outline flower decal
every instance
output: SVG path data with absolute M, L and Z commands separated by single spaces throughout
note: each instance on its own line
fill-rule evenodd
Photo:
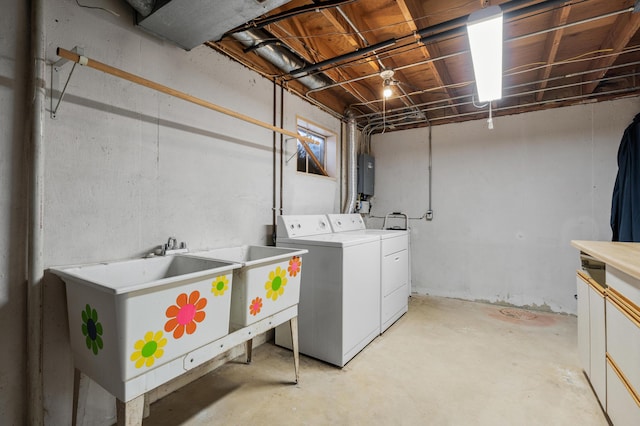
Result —
M 169 319 L 165 324 L 164 330 L 167 332 L 173 332 L 173 337 L 177 339 L 181 338 L 186 330 L 186 334 L 193 334 L 196 329 L 196 323 L 202 322 L 207 314 L 202 310 L 207 304 L 207 298 L 200 298 L 200 291 L 193 291 L 188 297 L 186 293 L 181 293 L 176 300 L 177 305 L 173 305 L 167 308 L 166 315 Z
M 160 358 L 164 353 L 164 349 L 161 349 L 167 344 L 167 339 L 163 337 L 162 331 L 158 331 L 154 334 L 152 331 L 148 331 L 145 335 L 143 340 L 138 340 L 134 345 L 135 351 L 131 354 L 130 359 L 131 361 L 135 362 L 135 367 L 140 368 L 145 365 L 149 367 L 153 366 L 155 360 Z
M 278 297 L 284 293 L 284 286 L 287 284 L 286 271 L 282 269 L 278 266 L 275 270 L 269 273 L 269 281 L 266 282 L 265 287 L 267 291 L 267 298 L 271 299 L 276 301 Z
M 228 284 L 230 284 L 226 275 L 222 275 L 224 276 L 218 276 L 212 283 L 212 287 L 211 292 L 216 296 L 222 296 L 229 288 Z
M 103 348 L 103 342 L 102 338 L 103 330 L 102 324 L 98 320 L 98 315 L 96 310 L 91 308 L 91 307 L 88 303 L 85 309 L 81 314 L 83 323 L 81 328 L 83 334 L 86 338 L 86 345 L 96 356 L 99 350 Z
M 250 314 L 254 316 L 258 314 L 260 312 L 263 305 L 262 300 L 262 298 L 258 297 L 256 297 L 256 298 L 252 300 L 250 305 L 249 308 Z
M 301 268 L 302 264 L 301 258 L 298 256 L 293 256 L 289 262 L 288 270 L 289 274 L 289 276 L 293 277 L 297 276 L 297 274 L 301 272 Z

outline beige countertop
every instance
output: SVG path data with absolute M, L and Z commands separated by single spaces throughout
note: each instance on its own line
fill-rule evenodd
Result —
M 572 246 L 613 267 L 635 278 L 640 279 L 640 243 L 618 242 L 595 241 L 573 240 L 571 242 Z

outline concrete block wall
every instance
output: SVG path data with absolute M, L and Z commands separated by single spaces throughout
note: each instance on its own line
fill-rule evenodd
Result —
M 150 252 L 170 236 L 187 242 L 192 250 L 248 244 L 270 244 L 273 190 L 272 135 L 271 131 L 85 67 L 77 65 L 55 119 L 46 114 L 45 127 L 44 259 L 46 267 L 138 257 Z M 187 52 L 134 26 L 133 9 L 123 0 L 100 1 L 99 6 L 109 8 L 121 16 L 98 10 L 79 7 L 75 0 L 45 1 L 47 63 L 58 61 L 55 48 L 81 46 L 88 57 L 268 123 L 273 123 L 274 83 L 203 45 Z M 2 0 L 0 51 L 0 234 L 8 244 L 0 248 L 0 318 L 6 336 L 0 352 L 0 416 L 2 424 L 24 424 L 26 409 L 26 314 L 25 255 L 28 184 L 24 134 L 26 79 L 29 56 L 29 4 Z M 44 281 L 44 404 L 46 425 L 71 424 L 73 368 L 69 345 L 64 284 L 49 273 Z M 284 168 L 284 213 L 325 213 L 339 210 L 341 177 L 326 179 L 296 173 L 294 160 Z M 283 95 L 285 128 L 295 131 L 297 114 L 340 135 L 341 121 L 286 91 Z M 85 422 L 96 425 L 114 423 L 113 400 L 95 384 L 89 387 Z M 47 67 L 47 92 L 56 101 L 73 65 L 69 62 L 57 74 Z M 284 155 L 288 158 L 296 151 L 295 141 L 288 141 Z M 280 91 L 278 87 L 276 110 L 280 111 Z
M 579 267 L 578 252 L 569 245 L 572 239 L 611 240 L 609 222 L 612 190 L 617 171 L 617 150 L 624 130 L 640 110 L 640 98 L 634 97 L 621 100 L 494 118 L 495 130 L 488 130 L 486 120 L 438 126 L 432 129 L 433 157 L 433 221 L 410 220 L 411 234 L 413 291 L 417 293 L 509 304 L 567 313 L 576 313 L 575 269 Z M 381 217 L 392 211 L 403 211 L 414 217 L 420 218 L 428 209 L 428 130 L 424 128 L 376 135 L 372 139 L 372 153 L 376 159 L 376 185 L 371 215 Z M 369 221 L 370 226 L 381 227 L 382 219 L 373 217 Z

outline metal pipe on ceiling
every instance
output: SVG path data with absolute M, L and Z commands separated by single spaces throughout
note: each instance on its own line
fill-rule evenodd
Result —
M 357 49 L 354 51 L 291 71 L 289 75 L 294 77 L 303 74 L 315 71 L 325 66 L 364 55 L 373 51 L 385 48 L 394 45 L 401 40 L 413 37 L 413 34 L 399 38 L 393 38 L 375 44 L 367 48 Z M 554 6 L 555 4 L 566 3 L 567 0 L 549 0 L 526 7 L 522 5 L 532 2 L 529 0 L 514 0 L 508 3 L 504 3 L 500 6 L 507 15 L 511 18 L 517 17 L 521 14 L 532 13 L 541 9 Z M 454 30 L 460 27 L 464 27 L 468 19 L 468 15 L 418 30 L 416 34 L 423 36 L 427 34 L 440 32 L 448 30 Z M 521 11 L 517 9 L 523 8 Z
M 630 8 L 624 9 L 609 13 L 554 27 L 533 33 L 527 34 L 509 39 L 505 40 L 505 43 L 523 39 L 534 36 L 540 35 L 558 30 L 567 28 L 620 14 L 629 12 Z M 434 62 L 436 61 L 448 59 L 468 53 L 468 49 L 462 51 L 430 58 L 426 60 L 394 68 L 395 72 Z M 338 82 L 306 92 L 307 97 L 312 93 L 370 78 L 378 77 L 380 74 L 374 73 L 341 82 Z M 455 28 L 451 33 L 442 33 L 438 34 L 432 38 L 425 36 L 426 43 L 435 41 L 440 38 L 445 38 L 448 36 L 461 36 Z
M 305 61 L 292 53 L 289 49 L 279 45 L 267 44 L 260 47 L 255 50 L 256 53 L 280 69 L 286 72 L 302 67 L 306 66 Z M 251 47 L 260 43 L 264 40 L 271 38 L 268 34 L 261 30 L 249 30 L 231 34 L 234 38 L 247 47 Z M 310 75 L 301 77 L 298 81 L 311 89 L 317 89 L 332 83 L 331 79 L 321 74 L 319 75 Z
M 630 63 L 620 64 L 608 67 L 604 67 L 573 73 L 567 76 L 548 77 L 548 78 L 515 85 L 508 86 L 503 89 L 506 91 L 526 86 L 537 85 L 544 82 L 556 81 L 571 77 L 576 77 L 588 74 L 605 69 L 614 69 L 623 68 L 636 65 L 640 65 L 640 61 L 636 61 Z M 450 100 L 457 100 L 470 97 L 471 96 L 466 94 L 442 100 L 432 101 L 418 104 L 415 106 L 420 107 L 433 105 Z M 386 111 L 388 117 L 394 117 L 396 112 L 402 114 L 405 109 L 404 107 L 400 108 L 396 108 Z M 370 113 L 368 114 L 362 114 L 356 117 L 357 119 L 362 118 L 373 117 L 379 114 Z M 517 93 L 515 94 L 507 95 L 504 97 L 511 97 L 520 95 L 522 93 Z M 459 106 L 467 105 L 470 103 L 460 103 L 454 105 Z M 610 78 L 621 78 L 621 76 L 614 76 Z M 540 91 L 545 91 L 546 89 L 537 89 Z M 586 83 L 590 83 L 596 80 L 585 82 Z M 593 60 L 598 59 L 598 57 L 590 59 Z M 552 90 L 552 87 L 547 89 Z M 437 90 L 439 88 L 432 88 Z M 380 102 L 376 100 L 375 102 Z
M 357 0 L 328 0 L 321 3 L 314 3 L 287 10 L 283 12 L 261 19 L 255 19 L 227 32 L 222 38 L 226 36 L 252 29 L 261 29 L 269 25 L 285 19 L 301 15 L 307 13 L 335 7 L 339 8 L 340 5 L 352 3 Z M 146 1 L 144 0 L 130 0 L 133 1 Z M 146 0 L 149 1 L 156 1 L 154 0 Z
M 503 98 L 508 98 L 534 94 L 543 91 L 550 91 L 592 83 L 597 81 L 599 82 L 603 81 L 614 80 L 638 76 L 640 72 L 622 75 L 609 77 L 587 81 L 584 81 L 561 86 L 557 86 L 544 89 L 539 89 L 526 92 L 503 96 Z M 499 108 L 494 108 L 493 111 L 502 111 L 529 106 L 540 105 L 557 102 L 562 102 L 572 98 L 557 98 L 535 103 L 521 104 Z M 399 112 L 396 114 L 387 115 L 384 121 L 404 125 L 401 120 L 412 119 L 416 118 L 404 112 Z M 426 112 L 432 112 L 440 110 L 445 110 L 452 106 L 448 104 L 446 105 L 438 106 L 431 108 L 427 108 L 422 110 L 426 115 Z M 477 115 L 482 113 L 482 111 L 472 111 L 474 112 L 463 113 L 447 116 L 448 118 Z M 369 124 L 373 124 L 382 123 L 381 118 L 374 117 L 373 119 L 369 120 Z M 455 106 L 465 106 L 472 105 L 472 102 L 460 102 L 452 105 Z M 600 93 L 583 95 L 583 97 L 587 97 L 606 94 L 611 92 L 598 92 Z M 620 89 L 623 91 L 639 91 L 640 87 L 632 87 L 634 88 Z M 443 118 L 436 118 L 432 115 L 430 120 L 439 120 Z M 466 95 L 455 98 L 458 99 L 470 97 Z M 442 101 L 428 103 L 434 105 Z
M 501 112 L 519 108 L 523 108 L 570 101 L 579 101 L 588 98 L 592 98 L 595 102 L 597 99 L 593 96 L 601 96 L 616 95 L 626 93 L 630 93 L 637 94 L 639 88 L 628 88 L 626 89 L 621 89 L 604 92 L 595 93 L 567 97 L 545 101 L 533 102 L 530 103 L 505 107 L 497 108 L 493 110 L 494 112 L 499 111 Z M 432 117 L 431 120 L 439 120 L 454 119 L 458 117 L 468 116 L 478 114 L 478 112 L 474 112 L 470 113 L 465 113 L 454 115 L 438 117 Z

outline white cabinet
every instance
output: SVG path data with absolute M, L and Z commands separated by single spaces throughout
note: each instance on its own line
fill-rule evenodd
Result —
M 606 312 L 607 354 L 607 412 L 614 425 L 640 425 L 640 307 L 636 304 L 640 299 L 640 281 L 614 268 L 608 268 L 607 273 L 607 281 L 610 287 L 607 291 Z
M 408 234 L 403 234 L 392 238 L 383 238 L 381 248 L 382 252 L 381 269 L 381 334 L 408 310 L 409 263 L 408 250 Z
M 604 281 L 606 285 L 604 292 L 595 280 L 586 273 L 578 271 L 578 339 L 580 360 L 598 398 L 614 426 L 640 426 L 640 244 L 621 242 L 572 241 L 573 246 L 580 249 L 584 267 L 587 258 L 605 263 Z
M 578 341 L 580 358 L 582 365 L 601 404 L 605 408 L 606 400 L 606 355 L 605 308 L 605 302 L 604 289 L 598 283 L 583 272 L 578 272 Z

